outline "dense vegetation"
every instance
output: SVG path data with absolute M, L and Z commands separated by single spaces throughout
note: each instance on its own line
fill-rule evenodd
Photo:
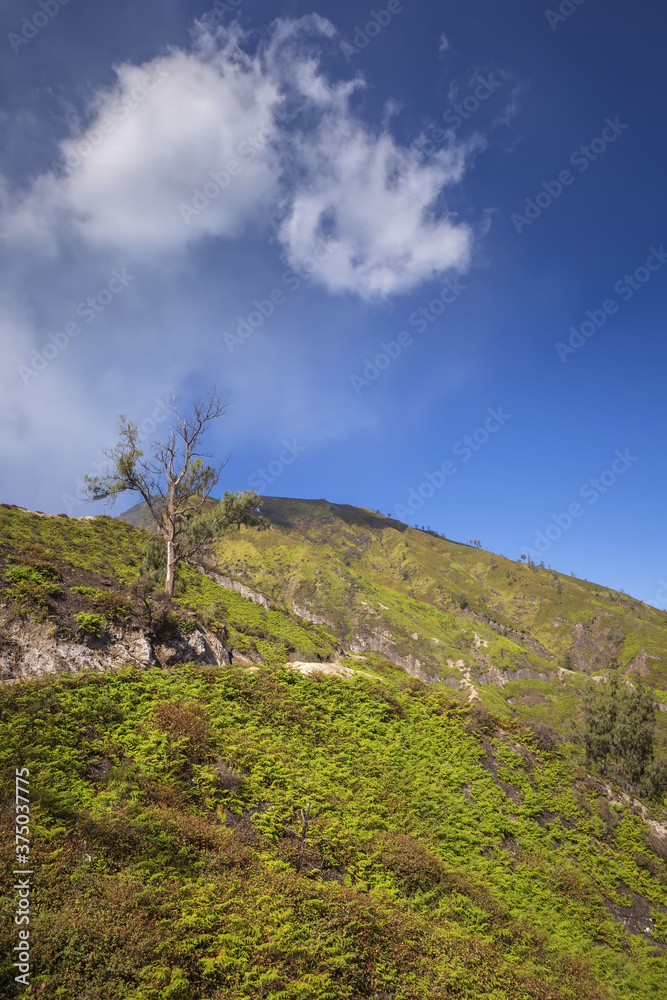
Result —
M 28 766 L 31 774 L 35 987 L 45 983 L 44 998 L 235 998 L 437 998 L 569 1000 L 663 996 L 667 962 L 667 846 L 643 823 L 638 804 L 609 795 L 602 780 L 589 777 L 560 749 L 543 750 L 531 732 L 514 724 L 503 728 L 481 709 L 467 709 L 377 659 L 363 666 L 379 678 L 302 677 L 289 670 L 196 667 L 72 676 L 5 687 L 0 693 L 3 870 L 11 870 L 13 847 L 11 798 L 14 766 Z M 2 897 L 2 995 L 12 996 L 13 899 Z M 300 812 L 311 806 L 302 846 Z M 626 916 L 628 930 L 613 915 Z
M 0 600 L 8 606 L 7 618 L 21 616 L 30 623 L 48 623 L 52 633 L 62 640 L 103 635 L 110 624 L 144 629 L 155 639 L 180 631 L 186 634 L 199 622 L 222 635 L 237 654 L 278 666 L 290 658 L 326 659 L 338 644 L 336 638 L 320 626 L 308 624 L 283 606 L 261 607 L 185 567 L 180 570 L 177 601 L 169 603 L 157 585 L 139 575 L 149 534 L 108 517 L 77 519 L 39 515 L 14 507 L 0 504 Z
M 655 737 L 656 706 L 651 693 L 640 683 L 632 686 L 621 682 L 616 671 L 610 671 L 610 678 L 587 696 L 584 711 L 584 724 L 581 739 L 587 761 L 628 784 L 632 790 L 638 787 L 653 797 L 661 797 L 667 790 L 667 758 L 655 753 Z
M 13 630 L 104 648 L 120 630 L 141 628 L 152 637 L 189 634 L 200 625 L 221 636 L 234 656 L 231 667 L 193 664 L 52 676 L 0 685 L 0 849 L 3 874 L 14 865 L 14 771 L 30 769 L 33 992 L 49 1000 L 336 1000 L 645 1000 L 663 997 L 667 970 L 667 802 L 650 768 L 655 749 L 659 764 L 665 713 L 655 711 L 667 655 L 664 614 L 586 582 L 559 578 L 560 595 L 546 571 L 418 532 L 370 512 L 287 501 L 268 503 L 269 529 L 234 532 L 218 549 L 218 569 L 267 595 L 264 607 L 187 568 L 175 601 L 167 601 L 140 573 L 147 531 L 107 518 L 48 517 L 0 505 L 0 658 Z M 451 681 L 467 670 L 481 699 L 468 703 L 471 690 L 418 680 L 377 651 L 342 659 L 349 677 L 297 673 L 288 660 L 324 661 L 390 629 L 396 658 L 411 655 Z M 15 895 L 5 880 L 0 901 L 0 995 L 14 997 Z M 488 684 L 490 668 L 507 674 Z
M 325 620 L 338 641 L 360 651 L 369 644 L 413 670 L 418 661 L 421 677 L 459 683 L 470 669 L 474 686 L 486 706 L 503 716 L 552 724 L 564 730 L 579 713 L 589 677 L 602 678 L 612 666 L 631 679 L 643 678 L 658 702 L 667 706 L 667 613 L 598 584 L 499 556 L 478 547 L 444 540 L 368 510 L 316 501 L 264 498 L 262 509 L 271 531 L 232 533 L 217 546 L 217 564 L 236 579 L 260 589 L 278 603 L 290 603 Z M 660 746 L 667 743 L 667 712 L 658 713 Z

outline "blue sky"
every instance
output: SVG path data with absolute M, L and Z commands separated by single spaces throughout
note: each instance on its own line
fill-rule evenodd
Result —
M 667 13 L 656 4 L 565 0 L 550 7 L 525 0 L 375 4 L 242 1 L 238 3 L 130 2 L 6 0 L 0 19 L 0 137 L 0 335 L 3 344 L 0 398 L 2 501 L 50 512 L 95 513 L 77 498 L 77 485 L 114 441 L 119 412 L 158 435 L 169 426 L 163 405 L 174 396 L 184 406 L 214 382 L 232 404 L 208 442 L 217 456 L 230 456 L 221 487 L 363 505 L 515 558 L 525 551 L 556 569 L 620 588 L 652 604 L 667 607 L 665 427 L 665 232 L 664 45 Z

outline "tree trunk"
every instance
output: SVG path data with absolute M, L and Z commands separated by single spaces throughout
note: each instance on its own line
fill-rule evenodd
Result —
M 174 593 L 175 575 L 175 547 L 174 543 L 175 531 L 175 515 L 174 488 L 172 484 L 170 491 L 169 505 L 168 508 L 165 540 L 166 544 L 167 566 L 166 570 L 165 591 L 168 597 L 172 598 Z
M 170 534 L 166 541 L 167 557 L 167 563 L 165 587 L 165 591 L 168 597 L 172 598 L 174 593 L 175 573 L 175 557 L 173 536 L 172 538 Z

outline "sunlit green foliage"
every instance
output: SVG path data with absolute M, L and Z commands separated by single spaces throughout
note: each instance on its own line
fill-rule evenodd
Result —
M 57 583 L 61 578 L 55 567 L 33 560 L 24 563 L 7 565 L 4 572 L 4 582 L 8 584 L 6 594 L 13 608 L 20 613 L 26 614 L 33 611 L 39 614 L 49 611 L 51 602 L 63 592 Z
M 601 588 L 414 531 L 374 514 L 323 505 L 319 522 L 235 534 L 218 549 L 218 569 L 266 594 L 266 608 L 186 568 L 177 602 L 158 604 L 138 578 L 147 534 L 119 521 L 40 516 L 0 505 L 0 601 L 25 584 L 34 601 L 7 614 L 46 615 L 58 624 L 68 599 L 94 644 L 131 617 L 161 640 L 188 635 L 202 622 L 245 658 L 267 664 L 253 669 L 182 666 L 56 677 L 0 687 L 0 865 L 12 868 L 14 768 L 30 767 L 34 992 L 48 1000 L 366 1000 L 377 995 L 398 1000 L 646 1000 L 663 997 L 667 974 L 667 860 L 665 800 L 637 802 L 606 773 L 588 774 L 581 752 L 561 742 L 591 683 L 581 669 L 559 679 L 554 668 L 569 654 L 562 636 L 578 622 L 589 662 L 650 652 L 654 679 L 662 677 L 665 646 L 661 614 Z M 328 660 L 339 654 L 353 617 L 370 631 L 393 628 L 397 655 L 421 657 L 436 669 L 448 660 L 509 672 L 505 687 L 479 686 L 485 705 L 465 706 L 466 692 L 420 682 L 378 654 L 343 660 L 353 679 L 286 670 L 286 660 Z M 0 996 L 13 997 L 14 900 L 6 891 L 0 898 Z M 304 620 L 316 600 L 328 625 Z M 287 501 L 283 516 L 302 517 L 300 502 Z M 459 680 L 464 670 L 453 665 L 446 676 Z M 598 608 L 614 612 L 608 628 Z
M 49 517 L 0 504 L 0 562 L 5 557 L 5 571 L 0 570 L 0 602 L 4 590 L 18 613 L 52 619 L 55 627 L 63 624 L 63 609 L 54 599 L 66 591 L 79 597 L 86 607 L 64 623 L 72 632 L 76 626 L 80 634 L 101 635 L 103 624 L 137 623 L 156 632 L 156 638 L 173 638 L 190 634 L 200 622 L 222 633 L 238 653 L 279 666 L 292 657 L 307 660 L 326 659 L 337 645 L 337 639 L 320 626 L 309 624 L 278 605 L 267 610 L 233 592 L 222 588 L 187 567 L 180 567 L 177 602 L 190 616 L 176 614 L 169 608 L 152 608 L 154 595 L 147 593 L 143 599 L 131 592 L 131 585 L 138 585 L 148 533 L 111 518 L 74 519 L 63 516 Z M 67 587 L 63 580 L 79 570 L 104 580 L 106 587 L 77 584 Z
M 79 633 L 86 635 L 92 635 L 97 637 L 101 636 L 104 628 L 105 622 L 104 618 L 98 614 L 83 612 L 75 614 L 75 620 Z
M 591 781 L 563 751 L 544 752 L 528 730 L 477 710 L 473 713 L 373 657 L 363 667 L 383 679 L 301 676 L 291 671 L 204 667 L 82 675 L 11 686 L 0 691 L 0 756 L 5 796 L 10 796 L 15 766 L 30 767 L 35 977 L 44 998 L 108 1000 L 349 998 L 385 993 L 400 1000 L 594 1000 L 660 997 L 667 969 L 664 954 L 657 946 L 665 921 L 656 921 L 656 936 L 628 934 L 605 908 L 641 897 L 654 912 L 667 903 L 665 859 L 631 802 L 609 801 L 600 782 Z M 3 950 L 8 957 L 14 944 L 11 896 L 1 901 Z M 297 875 L 299 810 L 311 803 L 302 871 Z M 12 812 L 1 814 L 3 865 L 10 864 Z M 12 997 L 10 957 L 1 968 L 0 991 Z

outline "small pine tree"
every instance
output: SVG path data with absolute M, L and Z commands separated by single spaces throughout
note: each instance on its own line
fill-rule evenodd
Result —
M 652 697 L 640 682 L 631 687 L 619 681 L 617 673 L 613 672 L 609 680 L 600 686 L 585 702 L 583 743 L 587 761 L 614 775 L 636 784 L 642 779 L 654 758 L 654 734 L 656 710 Z

